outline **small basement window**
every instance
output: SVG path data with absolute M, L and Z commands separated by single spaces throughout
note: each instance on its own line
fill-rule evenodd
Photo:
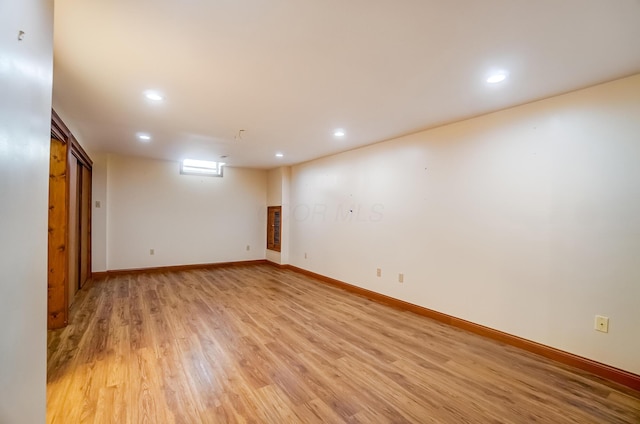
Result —
M 223 166 L 226 164 L 221 162 L 199 160 L 191 159 L 184 159 L 181 163 L 180 173 L 187 175 L 211 176 L 222 177 L 223 175 Z

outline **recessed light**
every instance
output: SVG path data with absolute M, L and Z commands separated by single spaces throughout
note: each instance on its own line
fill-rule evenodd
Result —
M 151 136 L 149 134 L 143 133 L 139 133 L 138 132 L 137 137 L 140 141 L 147 142 L 148 142 L 151 140 Z
M 285 155 L 282 153 L 277 153 L 274 155 L 278 158 L 281 158 Z
M 144 92 L 145 97 L 150 100 L 156 101 L 160 101 L 164 99 L 164 96 L 158 92 L 156 91 L 150 90 L 148 90 Z
M 487 83 L 494 84 L 502 82 L 507 78 L 507 73 L 505 72 L 501 72 L 490 75 L 487 79 Z
M 336 129 L 334 132 L 334 136 L 338 137 L 342 137 L 345 136 L 345 131 L 342 129 Z

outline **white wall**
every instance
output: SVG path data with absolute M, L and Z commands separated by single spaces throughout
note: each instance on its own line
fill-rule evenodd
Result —
M 0 4 L 0 239 L 0 324 L 0 423 L 41 423 L 45 421 L 46 396 L 46 350 L 48 183 L 52 73 L 52 53 L 53 25 L 52 2 L 32 0 L 3 0 Z M 18 31 L 25 31 L 23 41 L 18 41 Z
M 282 198 L 281 202 L 282 206 L 281 225 L 281 264 L 290 264 L 290 259 L 291 245 L 290 238 L 291 218 L 290 214 L 291 196 L 291 167 L 281 167 L 282 193 Z
M 280 206 L 282 203 L 282 168 L 276 168 L 268 171 L 267 182 L 267 206 Z
M 636 76 L 295 166 L 292 171 L 291 264 L 384 294 L 640 374 L 640 74 Z M 593 331 L 595 314 L 611 317 L 609 334 Z M 398 273 L 404 273 L 404 284 L 398 283 Z M 376 277 L 376 268 L 382 268 L 382 278 Z
M 94 222 L 98 231 L 104 224 L 104 233 L 94 232 L 94 246 L 105 246 L 102 252 L 103 257 L 93 257 L 94 271 L 103 271 L 97 267 L 104 263 L 104 268 L 110 270 L 264 259 L 266 240 L 266 197 L 267 171 L 225 167 L 224 178 L 183 175 L 179 174 L 179 163 L 113 155 L 95 155 L 94 180 Z M 96 213 L 95 201 L 101 201 L 102 213 Z M 155 249 L 155 255 L 150 255 L 150 249 Z M 100 249 L 95 249 L 93 253 L 100 254 Z
M 93 272 L 107 271 L 107 247 L 108 243 L 107 236 L 107 210 L 106 205 L 108 204 L 107 189 L 107 182 L 108 158 L 107 154 L 100 154 L 94 153 L 90 156 L 93 162 L 92 173 L 92 208 L 91 225 L 92 247 L 91 251 L 92 259 L 91 267 Z M 100 207 L 97 207 L 96 202 L 98 202 Z
M 290 244 L 289 240 L 290 226 L 289 214 L 290 196 L 290 183 L 291 167 L 286 166 L 273 169 L 268 172 L 267 197 L 267 206 L 282 206 L 281 217 L 281 252 L 266 249 L 266 259 L 277 264 L 288 264 L 289 260 Z
M 268 171 L 267 182 L 267 206 L 282 206 L 282 173 L 281 168 L 276 168 Z M 281 264 L 281 252 L 267 249 L 266 252 L 266 259 L 277 264 Z

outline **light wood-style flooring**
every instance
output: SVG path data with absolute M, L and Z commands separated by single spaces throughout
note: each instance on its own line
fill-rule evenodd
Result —
M 290 271 L 262 264 L 191 271 L 147 273 L 110 277 L 86 285 L 73 305 L 70 326 L 49 333 L 47 422 L 54 423 L 357 423 L 640 423 L 640 394 L 631 390 L 497 342 L 447 326 L 424 317 L 390 308 Z

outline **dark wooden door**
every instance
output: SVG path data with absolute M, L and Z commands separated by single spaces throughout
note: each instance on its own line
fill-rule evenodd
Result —
M 276 251 L 281 252 L 281 206 L 273 206 L 268 208 L 267 235 L 267 249 Z

